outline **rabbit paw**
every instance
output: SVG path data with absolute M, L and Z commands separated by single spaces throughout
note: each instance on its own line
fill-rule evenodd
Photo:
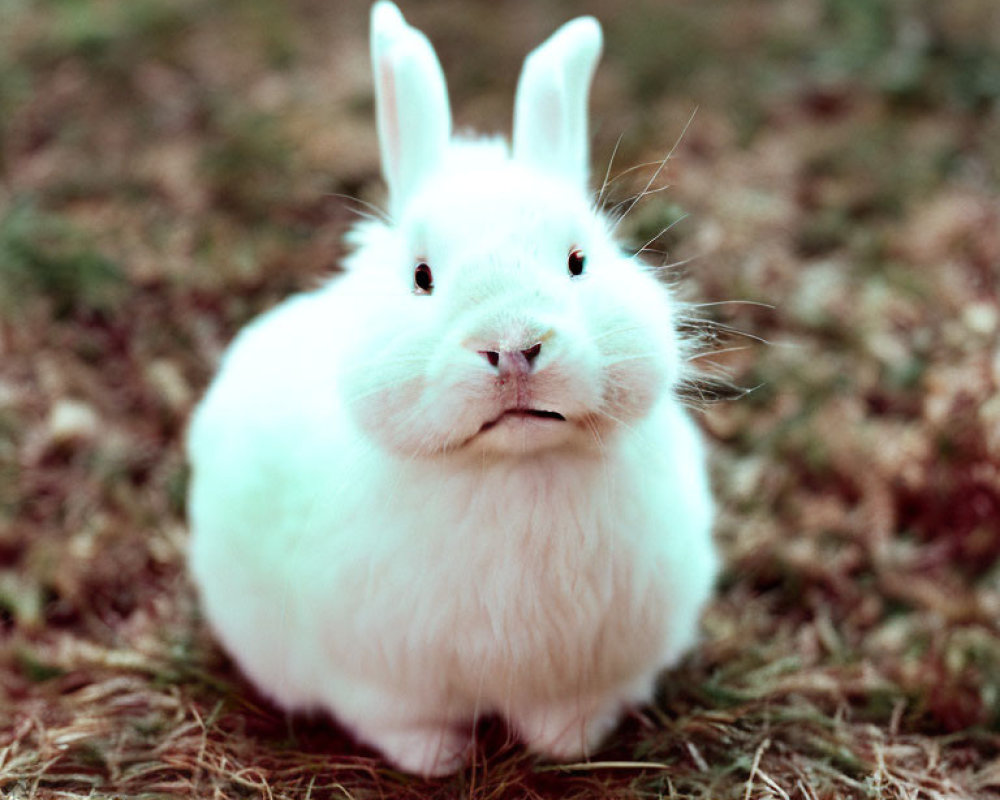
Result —
M 581 703 L 542 706 L 521 715 L 514 724 L 527 745 L 534 752 L 557 761 L 566 761 L 587 758 L 598 748 L 602 741 L 618 724 L 623 704 L 616 702 L 590 707 Z
M 469 761 L 473 747 L 472 733 L 467 729 L 448 724 L 407 727 L 403 729 L 370 733 L 368 737 L 388 760 L 404 771 L 430 778 L 449 775 L 463 768 Z

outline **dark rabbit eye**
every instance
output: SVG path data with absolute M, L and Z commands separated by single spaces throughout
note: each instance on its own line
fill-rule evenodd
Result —
M 430 294 L 433 289 L 433 278 L 431 269 L 426 262 L 421 262 L 416 265 L 414 272 L 414 291 L 418 294 Z
M 570 251 L 568 258 L 568 269 L 570 274 L 575 277 L 581 275 L 584 270 L 586 258 L 585 253 L 580 248 L 576 248 Z

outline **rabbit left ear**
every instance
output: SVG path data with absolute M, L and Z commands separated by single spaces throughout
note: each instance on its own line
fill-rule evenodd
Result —
M 435 52 L 424 34 L 407 24 L 398 8 L 387 0 L 381 0 L 373 6 L 371 14 L 371 52 L 375 85 L 377 124 L 383 174 L 388 185 L 390 212 L 395 216 L 404 208 L 423 181 L 440 163 L 451 135 L 451 114 L 444 75 Z
M 565 24 L 526 58 L 519 80 L 515 103 L 514 128 L 514 157 L 533 168 L 558 174 L 585 189 L 589 178 L 589 143 L 587 119 L 588 96 L 593 74 L 602 48 L 602 33 L 599 23 L 592 17 L 580 17 Z

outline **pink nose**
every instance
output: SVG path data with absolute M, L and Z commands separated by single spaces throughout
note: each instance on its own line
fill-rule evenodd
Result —
M 492 366 L 496 368 L 501 376 L 512 374 L 525 375 L 531 372 L 535 360 L 541 352 L 541 342 L 525 350 L 504 351 L 482 350 L 478 351 Z

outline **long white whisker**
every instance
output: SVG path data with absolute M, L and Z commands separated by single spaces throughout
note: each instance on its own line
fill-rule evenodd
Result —
M 687 265 L 698 258 L 698 256 L 692 256 L 685 259 L 664 264 L 658 265 L 642 264 L 642 267 L 648 271 L 653 272 L 659 272 L 666 271 Z M 643 251 L 640 251 L 635 254 L 638 255 Z
M 704 320 L 699 322 L 706 327 L 723 331 L 731 334 L 745 337 L 761 343 L 769 345 L 774 344 L 770 341 L 757 335 L 746 332 L 720 322 Z
M 774 310 L 776 306 L 763 302 L 747 300 L 728 300 L 724 301 L 720 301 L 700 303 L 693 303 L 688 305 L 695 308 L 704 308 L 728 305 L 747 305 L 765 308 Z
M 752 387 L 745 388 L 737 387 L 724 380 L 710 381 L 706 384 L 700 381 L 686 380 L 678 387 L 678 396 L 685 406 L 694 410 L 703 410 L 705 406 L 720 400 L 738 400 L 761 388 L 764 384 L 762 383 Z M 716 390 L 713 385 L 720 389 L 728 389 L 725 393 Z M 696 394 L 698 403 L 693 402 Z M 706 388 L 710 394 L 706 396 Z
M 613 231 L 617 229 L 621 223 L 631 212 L 640 199 L 645 195 L 658 177 L 676 150 L 693 120 L 698 110 L 696 106 L 676 141 L 647 182 L 643 190 L 637 198 L 635 198 L 625 211 L 621 218 L 615 224 Z
M 660 164 L 661 160 L 657 159 L 644 162 L 630 166 L 619 173 L 611 179 L 610 184 L 613 184 L 629 174 L 643 168 Z
M 666 185 L 657 187 L 654 189 L 648 189 L 626 198 L 616 204 L 610 209 L 609 213 L 613 215 L 618 213 L 619 209 L 627 204 L 631 204 L 628 210 L 622 214 L 622 219 L 631 210 L 631 206 L 648 196 L 667 191 L 674 187 L 670 184 Z
M 700 352 L 687 357 L 688 362 L 696 361 L 705 358 L 729 353 L 740 352 L 752 349 L 749 345 L 744 345 L 740 346 L 736 346 L 715 350 Z
M 391 220 L 386 212 L 377 206 L 369 202 L 356 197 L 341 193 L 325 193 L 325 196 L 340 198 L 361 205 L 369 210 L 372 214 L 365 214 L 358 209 L 349 207 L 351 211 L 366 219 L 375 219 L 389 224 Z
M 623 138 L 625 133 L 623 130 L 616 142 L 611 155 L 597 200 L 597 206 L 600 207 L 604 200 L 604 194 L 609 185 L 609 178 L 616 154 Z
M 674 226 L 686 219 L 689 215 L 686 212 L 661 230 L 644 244 L 637 252 L 638 253 L 642 252 L 654 242 L 666 233 L 670 231 Z
M 682 313 L 677 315 L 676 319 L 679 323 L 699 328 L 704 334 L 718 339 L 722 333 L 745 337 L 768 345 L 774 345 L 774 342 L 760 336 L 744 331 L 722 322 L 694 315 L 687 315 Z

